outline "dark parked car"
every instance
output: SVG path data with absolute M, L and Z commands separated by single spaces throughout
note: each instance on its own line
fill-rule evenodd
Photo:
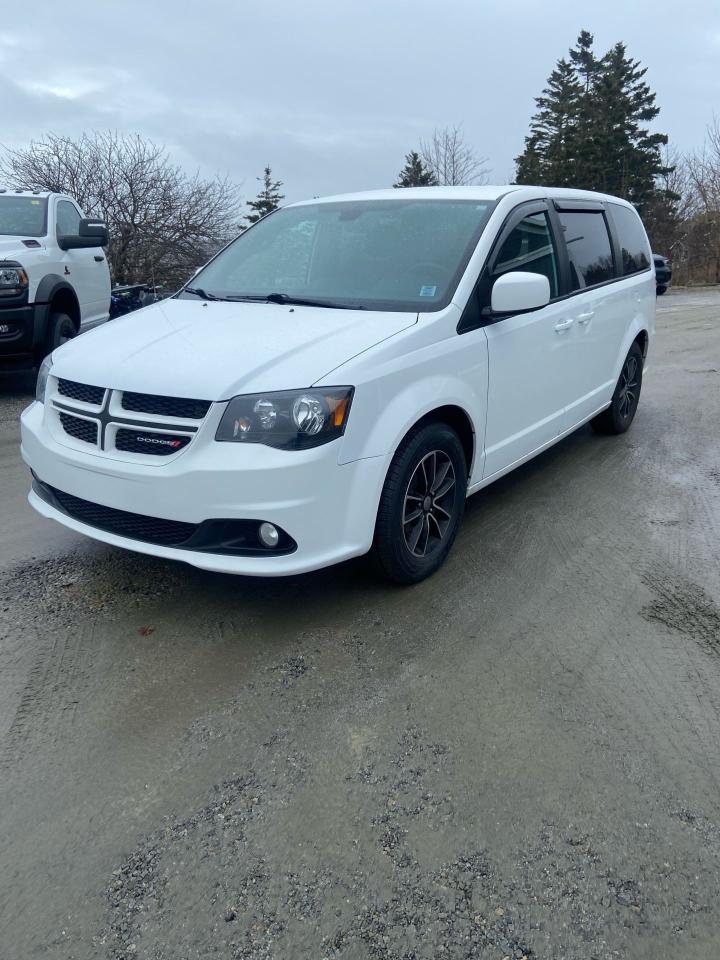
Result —
M 160 299 L 154 287 L 143 284 L 138 284 L 114 287 L 111 292 L 110 318 L 117 317 L 149 305 Z
M 657 295 L 661 295 L 665 293 L 671 281 L 672 273 L 670 260 L 662 255 L 653 254 L 656 276 L 656 291 Z

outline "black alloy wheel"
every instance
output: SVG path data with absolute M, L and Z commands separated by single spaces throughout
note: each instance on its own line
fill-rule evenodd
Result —
M 635 416 L 639 401 L 642 384 L 643 360 L 642 351 L 636 341 L 631 347 L 625 360 L 609 407 L 591 421 L 591 425 L 596 432 L 604 434 L 620 434 L 625 432 L 630 426 Z
M 397 583 L 410 584 L 425 579 L 441 566 L 452 546 L 463 515 L 467 488 L 468 467 L 464 450 L 457 433 L 446 423 L 429 423 L 421 425 L 409 433 L 400 445 L 389 468 L 379 506 L 372 553 L 376 565 L 385 578 Z
M 408 550 L 415 556 L 424 557 L 436 550 L 442 543 L 451 526 L 455 483 L 455 471 L 450 457 L 443 450 L 433 450 L 425 455 L 416 466 L 406 489 L 403 513 L 403 533 Z

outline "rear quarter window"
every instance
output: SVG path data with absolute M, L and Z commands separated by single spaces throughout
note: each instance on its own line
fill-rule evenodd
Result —
M 627 276 L 648 270 L 651 264 L 651 253 L 647 238 L 641 221 L 637 213 L 628 207 L 612 204 L 610 211 L 617 234 L 621 251 L 621 261 L 622 275 Z

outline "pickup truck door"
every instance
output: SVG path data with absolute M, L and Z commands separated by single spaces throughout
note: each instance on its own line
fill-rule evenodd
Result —
M 59 260 L 65 275 L 75 291 L 80 305 L 82 326 L 87 326 L 107 318 L 109 314 L 110 302 L 110 281 L 108 264 L 102 247 L 59 250 Z M 60 199 L 56 206 L 56 236 L 78 236 L 81 213 L 75 205 L 68 200 Z

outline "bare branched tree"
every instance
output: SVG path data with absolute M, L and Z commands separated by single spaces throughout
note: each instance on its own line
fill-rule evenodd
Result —
M 76 140 L 51 134 L 21 149 L 5 149 L 0 156 L 0 180 L 17 189 L 38 189 L 66 193 L 75 198 L 87 215 L 104 219 L 108 223 L 110 238 L 108 257 L 115 283 L 152 282 L 178 286 L 236 232 L 239 199 L 237 187 L 226 179 L 203 179 L 197 173 L 189 176 L 179 167 L 170 162 L 165 149 L 138 135 L 126 136 L 108 131 L 83 136 Z
M 720 124 L 715 118 L 707 129 L 706 139 L 702 148 L 684 156 L 672 153 L 666 166 L 675 168 L 669 173 L 667 183 L 659 184 L 679 198 L 672 206 L 669 217 L 646 221 L 654 250 L 672 257 L 674 283 L 720 283 Z
M 465 185 L 486 183 L 489 170 L 486 166 L 487 158 L 479 156 L 464 140 L 461 127 L 455 126 L 435 130 L 429 141 L 421 141 L 420 152 L 424 165 L 431 170 L 440 185 Z

